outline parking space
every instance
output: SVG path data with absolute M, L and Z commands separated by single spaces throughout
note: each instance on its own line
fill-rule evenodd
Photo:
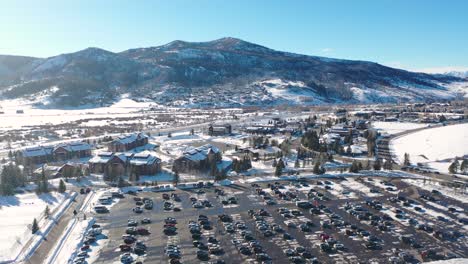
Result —
M 260 262 L 287 263 L 356 263 L 360 262 L 389 263 L 416 263 L 433 259 L 467 256 L 466 225 L 459 221 L 467 216 L 462 203 L 432 194 L 433 200 L 423 196 L 428 194 L 398 180 L 389 181 L 379 178 L 363 179 L 326 179 L 297 182 L 274 182 L 183 190 L 166 193 L 156 192 L 141 192 L 134 195 L 127 195 L 106 214 L 96 215 L 109 237 L 109 241 L 99 256 L 98 264 L 119 261 L 123 253 L 119 250 L 124 242 L 121 237 L 128 231 L 129 218 L 138 223 L 136 228 L 143 228 L 151 234 L 135 234 L 135 243 L 131 243 L 131 254 L 135 262 L 150 263 L 256 263 Z M 135 211 L 137 200 L 152 201 L 153 209 L 145 209 L 145 202 L 141 213 Z M 145 250 L 135 254 L 136 242 L 145 245 Z M 141 219 L 150 218 L 150 223 L 142 224 Z M 168 223 L 173 218 L 176 224 Z

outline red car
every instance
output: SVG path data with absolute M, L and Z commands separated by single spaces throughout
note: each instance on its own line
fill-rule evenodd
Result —
M 137 231 L 138 234 L 141 235 L 148 235 L 150 234 L 149 230 L 148 230 L 144 228 L 138 228 Z
M 120 250 L 120 251 L 125 252 L 131 251 L 131 249 L 132 249 L 130 245 L 124 244 L 122 244 L 119 246 Z
M 324 233 L 323 233 L 319 235 L 321 236 L 320 237 L 322 241 L 325 241 L 329 239 L 330 237 L 330 236 Z
M 80 248 L 82 250 L 80 251 L 85 251 L 89 249 L 91 247 L 89 245 L 85 245 Z

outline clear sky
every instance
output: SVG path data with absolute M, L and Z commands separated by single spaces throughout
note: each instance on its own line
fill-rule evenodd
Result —
M 311 0 L 234 0 L 184 0 L 151 1 L 135 0 L 124 1 L 116 0 L 85 0 L 63 1 L 43 0 L 4 0 L 0 6 L 0 54 L 23 55 L 45 57 L 76 51 L 92 46 L 112 51 L 121 51 L 131 48 L 162 45 L 176 39 L 190 41 L 206 41 L 228 36 L 239 38 L 275 49 L 305 54 L 350 59 L 369 60 L 396 67 L 411 69 L 439 69 L 445 67 L 468 68 L 468 0 L 355 0 L 327 1 Z

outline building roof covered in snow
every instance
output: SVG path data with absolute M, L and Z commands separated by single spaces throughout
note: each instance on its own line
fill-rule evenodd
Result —
M 148 165 L 152 165 L 152 164 L 161 162 L 161 160 L 147 151 L 143 151 L 145 152 L 138 153 L 134 155 L 133 156 L 130 161 L 130 164 L 137 166 Z
M 48 147 L 38 146 L 40 147 L 27 148 L 23 150 L 22 149 L 22 153 L 23 157 L 34 157 L 51 155 L 53 150 L 53 147 Z
M 138 140 L 145 139 L 143 138 L 148 138 L 148 135 L 147 135 L 143 133 L 134 133 L 132 134 L 120 136 L 111 142 L 111 144 L 123 144 L 123 145 L 132 143 Z
M 111 152 L 102 152 L 95 156 L 89 160 L 89 163 L 100 163 L 104 164 L 108 162 L 112 158 L 114 154 Z
M 215 154 L 220 153 L 220 151 L 217 147 L 210 144 L 208 144 L 195 148 L 191 148 L 187 150 L 183 153 L 183 157 L 193 161 L 198 161 L 205 160 L 209 154 Z
M 59 148 L 62 148 L 66 150 L 71 152 L 80 151 L 85 151 L 93 149 L 91 148 L 93 147 L 89 144 L 85 142 L 75 142 L 71 143 L 63 143 L 58 145 L 54 147 L 54 151 Z

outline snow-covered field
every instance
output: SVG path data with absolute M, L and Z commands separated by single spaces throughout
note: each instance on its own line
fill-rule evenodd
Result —
M 134 112 L 144 109 L 148 109 L 151 105 L 150 103 L 141 102 L 137 102 L 130 99 L 123 99 L 108 107 L 73 109 L 53 109 L 37 108 L 30 102 L 22 100 L 8 100 L 0 101 L 0 111 L 4 112 L 1 116 L 0 129 L 18 129 L 25 126 L 30 126 L 52 124 L 57 124 L 92 118 L 95 119 L 99 118 L 120 117 L 130 117 L 142 115 Z M 24 114 L 17 114 L 16 110 L 23 110 Z
M 445 173 L 448 171 L 448 167 L 453 158 L 468 155 L 468 124 L 460 124 L 423 130 L 400 137 L 392 140 L 391 147 L 395 154 L 397 159 L 402 163 L 404 154 L 407 153 L 410 155 L 410 159 L 413 164 L 420 163 L 426 164 L 435 169 Z
M 380 131 L 391 135 L 406 131 L 420 128 L 429 126 L 429 124 L 425 124 L 406 122 L 382 122 L 378 121 L 380 122 L 373 122 L 371 126 Z
M 49 206 L 51 214 L 64 201 L 67 196 L 66 194 L 54 193 L 37 195 L 34 193 L 27 193 L 13 196 L 0 197 L 0 233 L 2 234 L 0 237 L 0 262 L 12 259 L 14 259 L 21 249 L 22 245 L 28 241 L 33 236 L 29 228 L 35 217 L 38 221 L 40 227 L 46 225 L 45 221 L 40 221 L 46 206 Z

